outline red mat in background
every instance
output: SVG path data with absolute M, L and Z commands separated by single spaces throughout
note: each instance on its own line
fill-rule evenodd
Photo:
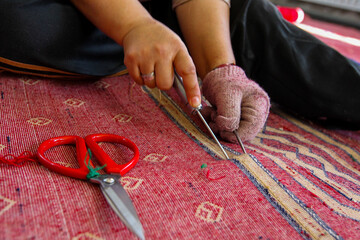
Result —
M 126 136 L 138 145 L 140 152 L 139 164 L 120 180 L 132 199 L 144 228 L 146 239 L 356 239 L 360 238 L 360 132 L 332 131 L 299 120 L 273 109 L 264 130 L 251 142 L 245 145 L 251 156 L 241 155 L 241 148 L 236 144 L 223 143 L 233 160 L 221 160 L 202 127 L 195 117 L 188 118 L 177 105 L 182 106 L 175 92 L 170 91 L 160 97 L 157 91 L 132 86 L 132 80 L 127 76 L 103 79 L 96 82 L 70 82 L 25 77 L 3 73 L 0 77 L 0 154 L 19 154 L 26 150 L 34 152 L 42 141 L 55 136 L 68 135 L 84 136 L 94 133 L 111 133 Z M 109 206 L 96 185 L 67 177 L 51 172 L 37 163 L 29 163 L 21 168 L 0 164 L 0 239 L 137 239 L 127 229 Z M 339 41 L 321 38 L 326 42 L 353 59 L 360 61 L 360 49 Z M 360 38 L 359 32 L 306 18 L 304 24 L 327 28 L 343 35 L 350 33 L 352 37 Z M 61 164 L 73 166 L 74 148 L 62 147 L 52 153 Z M 119 161 L 129 154 L 124 149 L 104 144 L 105 149 Z M 203 163 L 209 166 L 205 169 L 200 169 Z
M 328 37 L 324 36 L 321 34 L 313 34 L 318 38 L 338 51 L 344 55 L 354 60 L 360 64 L 360 31 L 357 29 L 343 26 L 326 22 L 315 20 L 305 15 L 305 18 L 303 24 L 317 28 L 324 31 L 328 32 Z M 353 44 L 349 44 L 349 42 L 353 42 Z

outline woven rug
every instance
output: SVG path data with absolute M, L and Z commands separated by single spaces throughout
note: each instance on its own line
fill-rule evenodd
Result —
M 243 154 L 239 145 L 222 142 L 231 160 L 224 160 L 220 151 L 197 118 L 188 113 L 174 90 L 160 94 L 159 90 L 136 86 L 128 76 L 101 79 L 95 82 L 50 80 L 2 73 L 0 77 L 0 155 L 12 154 L 17 156 L 26 150 L 35 153 L 40 143 L 49 138 L 65 135 L 77 135 L 82 137 L 95 133 L 110 133 L 124 136 L 136 143 L 140 151 L 140 159 L 137 165 L 122 178 L 121 182 L 131 198 L 142 222 L 147 239 L 360 239 L 360 132 L 354 132 L 327 130 L 308 122 L 297 119 L 273 108 L 266 125 L 254 140 L 245 144 L 249 155 Z M 88 182 L 74 179 L 52 172 L 36 162 L 29 162 L 20 167 L 0 163 L 0 239 L 86 239 L 91 240 L 110 239 L 136 239 L 111 209 L 102 195 L 98 186 Z M 63 146 L 50 153 L 57 162 L 66 166 L 74 167 L 74 146 Z M 359 62 L 359 47 L 322 37 L 326 41 Z M 118 162 L 125 161 L 129 153 L 122 147 L 106 143 L 102 145 Z M 323 23 L 312 21 L 312 25 L 322 27 Z M 354 30 L 340 28 L 346 32 Z M 352 32 L 359 38 L 359 32 Z M 326 25 L 336 30 L 336 26 Z

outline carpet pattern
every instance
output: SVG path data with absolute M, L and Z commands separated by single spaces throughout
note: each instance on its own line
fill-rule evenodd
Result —
M 253 141 L 245 144 L 249 155 L 243 154 L 240 146 L 222 142 L 231 160 L 224 160 L 220 150 L 208 135 L 198 118 L 188 113 L 174 90 L 161 93 L 157 90 L 133 85 L 133 81 L 127 76 L 107 78 L 91 82 L 42 79 L 2 73 L 0 77 L 0 155 L 14 154 L 19 155 L 24 151 L 35 153 L 40 143 L 52 137 L 66 135 L 77 135 L 82 137 L 95 133 L 110 133 L 124 136 L 136 143 L 140 151 L 140 159 L 137 165 L 120 180 L 133 202 L 143 225 L 147 239 L 360 239 L 360 132 L 326 130 L 314 124 L 296 119 L 274 107 L 264 128 Z M 21 168 L 0 163 L 0 239 L 86 239 L 90 240 L 111 239 L 136 239 L 110 208 L 97 185 L 84 181 L 73 179 L 50 171 L 36 162 L 28 162 Z M 64 146 L 49 151 L 49 157 L 66 166 L 75 167 L 74 147 Z M 117 145 L 103 143 L 102 147 L 118 162 L 126 161 L 131 155 L 127 150 Z

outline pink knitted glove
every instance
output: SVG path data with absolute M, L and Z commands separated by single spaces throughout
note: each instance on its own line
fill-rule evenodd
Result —
M 209 123 L 214 133 L 219 133 L 222 138 L 230 142 L 237 142 L 236 137 L 233 131 L 236 130 L 242 141 L 247 141 L 252 140 L 263 127 L 269 113 L 270 101 L 266 92 L 256 83 L 246 77 L 245 73 L 239 66 L 229 65 L 215 69 L 207 74 L 203 80 L 203 93 L 206 99 L 212 104 L 214 108 L 204 108 L 203 114 L 211 118 Z

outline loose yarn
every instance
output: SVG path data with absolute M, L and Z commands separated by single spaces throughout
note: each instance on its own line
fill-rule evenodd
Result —
M 3 155 L 5 156 L 0 155 L 0 163 L 4 163 L 10 165 L 17 166 L 15 167 L 20 167 L 24 166 L 25 163 L 30 162 L 36 162 L 37 160 L 37 159 L 36 155 L 35 155 L 29 151 L 24 151 L 18 156 L 11 154 Z
M 204 171 L 205 174 L 207 179 L 212 180 L 210 181 L 214 181 L 222 179 L 226 177 L 225 175 L 217 178 L 211 178 L 210 175 L 210 170 L 211 170 L 213 169 L 208 169 L 206 172 Z M 202 170 L 206 170 L 204 169 L 207 168 L 207 164 L 202 164 L 201 167 Z
M 11 154 L 4 155 L 4 156 L 0 155 L 0 163 L 4 163 L 10 165 L 18 167 L 22 167 L 25 163 L 30 162 L 37 162 L 37 157 L 32 152 L 28 151 L 24 151 L 18 156 Z M 89 148 L 86 154 L 84 162 L 89 170 L 89 174 L 88 172 L 87 177 L 88 180 L 95 177 L 99 175 L 101 175 L 97 172 L 106 167 L 106 164 L 102 166 L 94 168 L 92 167 L 90 163 L 90 159 L 92 158 L 92 154 L 90 149 Z

